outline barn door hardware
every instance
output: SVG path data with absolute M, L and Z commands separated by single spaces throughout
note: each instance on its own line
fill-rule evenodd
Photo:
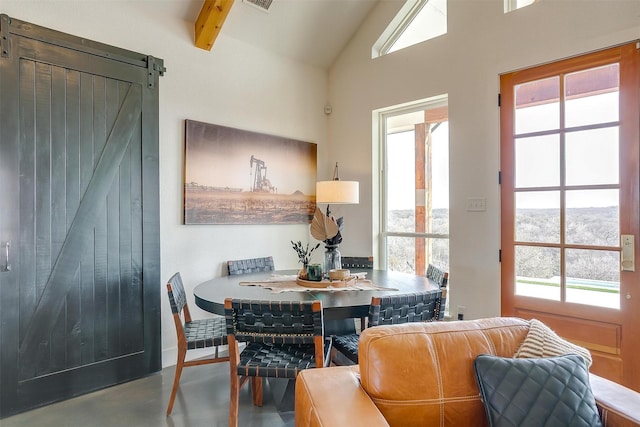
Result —
M 0 266 L 0 272 L 6 272 L 11 271 L 11 266 L 9 258 L 10 248 L 11 243 L 12 242 L 8 241 L 2 243 L 2 247 L 4 254 L 5 261 L 3 265 Z
M 10 54 L 9 37 L 9 28 L 11 20 L 10 20 L 9 16 L 5 14 L 0 14 L 0 56 L 4 58 L 8 58 Z
M 155 78 L 156 72 L 159 76 L 163 76 L 166 71 L 166 69 L 163 64 L 163 60 L 156 58 L 152 56 L 147 56 L 147 83 L 149 88 L 154 88 L 155 82 Z

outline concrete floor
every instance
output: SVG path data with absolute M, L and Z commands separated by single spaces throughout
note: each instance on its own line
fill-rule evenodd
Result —
M 171 417 L 165 415 L 174 375 L 174 367 L 165 368 L 162 372 L 151 376 L 30 411 L 0 420 L 0 427 L 129 427 L 157 427 L 161 426 L 178 427 L 228 427 L 229 386 L 229 368 L 227 363 L 216 364 L 191 367 L 183 370 L 181 382 Z M 239 427 L 294 427 L 294 412 L 277 412 L 269 384 L 264 385 L 264 404 L 261 408 L 252 405 L 249 387 L 247 383 L 240 393 Z

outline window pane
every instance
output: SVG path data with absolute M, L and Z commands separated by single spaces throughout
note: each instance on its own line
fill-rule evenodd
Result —
M 413 130 L 387 135 L 387 230 L 394 232 L 415 232 L 415 139 Z
M 524 138 L 516 138 L 515 143 L 515 184 L 516 188 L 523 188 L 553 186 L 558 186 L 560 183 L 560 148 L 558 135 L 549 135 L 545 136 Z
M 571 244 L 597 245 L 604 246 L 619 246 L 620 239 L 619 232 L 619 190 L 571 190 L 566 192 L 566 243 Z
M 519 134 L 538 131 L 557 129 L 559 128 L 560 108 L 559 104 L 560 92 L 560 81 L 558 76 L 522 84 L 515 87 L 515 98 L 516 102 L 515 119 L 515 133 Z
M 516 205 L 515 210 L 515 240 L 521 242 L 560 243 L 560 193 L 557 191 L 549 191 L 547 192 L 519 192 L 515 194 Z
M 566 249 L 566 301 L 576 303 L 620 309 L 620 280 L 619 251 L 605 251 L 574 249 Z
M 449 126 L 448 122 L 442 122 L 432 127 L 432 148 L 431 177 L 432 181 L 431 190 L 432 195 L 431 199 L 432 213 L 431 228 L 430 232 L 437 234 L 449 234 Z M 424 173 L 429 176 L 428 170 Z M 427 224 L 426 230 L 430 230 Z
M 447 33 L 447 0 L 428 0 L 392 45 L 386 53 L 390 53 L 436 37 Z
M 619 138 L 618 127 L 607 128 L 567 133 L 566 138 L 566 185 L 574 185 L 615 184 L 619 184 Z
M 515 268 L 516 272 L 515 291 L 516 295 L 541 298 L 559 301 L 561 296 L 560 289 L 560 250 L 556 248 L 524 246 L 515 246 Z
M 427 207 L 421 227 L 416 227 L 416 181 L 415 166 L 416 162 L 415 131 L 409 130 L 387 134 L 386 154 L 387 164 L 387 193 L 386 197 L 387 213 L 387 225 L 386 230 L 392 232 L 422 232 L 440 234 L 449 234 L 449 145 L 448 122 L 442 122 L 435 125 L 431 124 L 431 159 L 425 159 L 424 178 L 426 182 L 426 190 L 420 190 L 418 205 Z M 409 128 L 413 129 L 415 118 L 424 119 L 424 111 L 417 115 L 412 113 L 391 118 L 387 121 L 388 129 Z
M 416 274 L 415 267 L 415 255 L 416 241 L 425 240 L 426 265 L 431 263 L 449 272 L 449 239 L 417 239 L 413 237 L 387 237 L 387 270 Z
M 569 127 L 610 122 L 615 122 L 619 120 L 619 65 L 618 63 L 569 74 L 565 77 L 565 93 L 566 99 L 565 126 Z

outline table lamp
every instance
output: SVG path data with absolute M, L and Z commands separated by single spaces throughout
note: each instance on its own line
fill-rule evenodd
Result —
M 359 183 L 356 181 L 341 181 L 339 177 L 338 164 L 337 161 L 334 170 L 333 179 L 329 181 L 318 181 L 316 184 L 316 203 L 327 203 L 326 215 L 321 212 L 317 207 L 311 226 L 311 233 L 313 237 L 325 243 L 325 253 L 324 271 L 327 275 L 330 269 L 341 269 L 341 257 L 338 247 L 342 240 L 342 228 L 343 218 L 334 219 L 330 211 L 330 204 L 355 204 L 359 203 Z

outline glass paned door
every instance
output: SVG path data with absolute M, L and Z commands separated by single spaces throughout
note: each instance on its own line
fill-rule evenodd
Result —
M 608 307 L 619 309 L 620 280 L 616 255 L 620 251 L 619 225 L 619 64 L 615 63 L 525 82 L 514 86 L 515 148 L 515 269 L 516 295 Z
M 500 139 L 501 187 L 501 315 L 540 319 L 563 337 L 590 350 L 593 361 L 590 371 L 640 391 L 640 335 L 636 332 L 640 319 L 640 264 L 638 260 L 640 227 L 640 47 L 635 42 L 616 47 L 501 75 Z M 621 242 L 633 239 L 633 258 L 621 265 Z

